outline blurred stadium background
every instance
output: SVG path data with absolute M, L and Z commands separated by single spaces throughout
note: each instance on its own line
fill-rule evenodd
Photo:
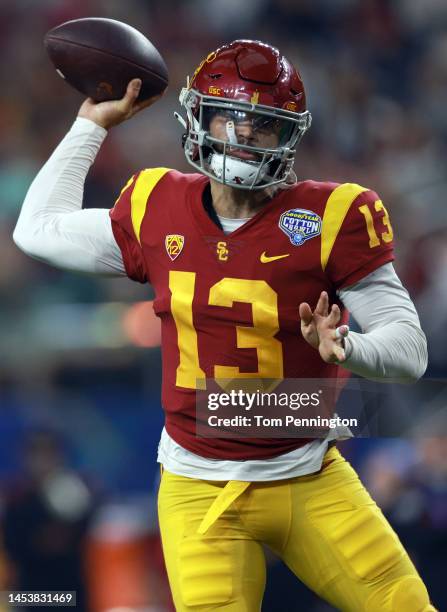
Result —
M 105 280 L 62 272 L 28 259 L 12 244 L 11 235 L 23 197 L 36 172 L 69 127 L 83 98 L 59 79 L 44 52 L 42 41 L 46 30 L 66 20 L 86 16 L 102 16 L 123 20 L 144 32 L 164 54 L 170 73 L 170 88 L 162 102 L 110 134 L 90 174 L 86 188 L 86 207 L 111 207 L 122 186 L 136 169 L 158 165 L 187 170 L 180 144 L 181 128 L 173 118 L 179 88 L 205 55 L 220 44 L 238 37 L 258 38 L 276 45 L 301 69 L 314 122 L 299 151 L 296 168 L 299 177 L 357 182 L 378 190 L 389 209 L 397 238 L 397 269 L 415 301 L 430 343 L 428 378 L 444 378 L 447 373 L 447 213 L 445 201 L 447 190 L 447 3 L 443 0 L 202 0 L 14 0 L 0 0 L 0 201 L 0 589 L 78 589 L 79 609 L 94 612 L 165 612 L 171 609 L 158 538 L 155 505 L 158 471 L 155 459 L 162 418 L 159 402 L 159 327 L 150 307 L 151 291 L 126 280 Z M 439 610 L 447 610 L 445 587 L 447 538 L 447 431 L 442 423 L 433 433 L 408 439 L 354 440 L 342 446 L 401 537 L 424 578 Z M 268 612 L 329 612 L 272 556 L 264 609 Z

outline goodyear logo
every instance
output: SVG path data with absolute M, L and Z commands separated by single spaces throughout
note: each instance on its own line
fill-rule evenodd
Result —
M 292 209 L 285 212 L 280 216 L 279 225 L 280 229 L 287 235 L 294 246 L 300 246 L 307 240 L 315 237 L 321 234 L 321 224 L 322 224 L 320 216 L 312 211 L 301 209 Z

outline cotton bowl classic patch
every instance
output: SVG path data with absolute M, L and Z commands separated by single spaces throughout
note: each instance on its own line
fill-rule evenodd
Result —
M 315 237 L 321 234 L 321 217 L 312 211 L 297 208 L 286 211 L 281 214 L 278 224 L 281 230 L 289 236 L 291 243 L 295 246 L 300 246 L 307 240 Z

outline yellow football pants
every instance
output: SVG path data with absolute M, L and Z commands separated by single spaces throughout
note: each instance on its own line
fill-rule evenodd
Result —
M 344 612 L 427 612 L 436 610 L 430 604 L 426 588 L 396 535 L 363 486 L 354 470 L 333 446 L 326 455 L 322 470 L 316 474 L 280 481 L 256 483 L 203 481 L 163 472 L 159 494 L 159 517 L 164 553 L 171 588 L 177 612 L 223 610 L 230 612 L 255 612 L 260 610 L 265 583 L 266 570 L 262 544 L 269 546 L 310 589 L 336 608 Z M 301 610 L 297 601 L 289 610 Z

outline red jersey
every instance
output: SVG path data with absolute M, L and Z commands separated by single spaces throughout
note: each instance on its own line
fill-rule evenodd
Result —
M 253 218 L 227 236 L 209 216 L 203 204 L 203 194 L 210 180 L 199 174 L 183 174 L 177 171 L 159 168 L 140 171 L 127 183 L 111 212 L 113 233 L 121 251 L 128 276 L 135 281 L 151 283 L 155 292 L 154 309 L 162 323 L 162 351 L 163 371 L 162 398 L 168 434 L 181 446 L 203 457 L 234 460 L 263 459 L 286 453 L 305 444 L 308 439 L 210 439 L 197 437 L 195 433 L 195 407 L 196 389 L 204 378 L 233 378 L 243 377 L 263 379 L 344 377 L 349 373 L 339 366 L 325 363 L 320 356 L 302 337 L 300 330 L 299 304 L 304 301 L 314 306 L 322 290 L 327 290 L 331 302 L 337 302 L 336 291 L 357 282 L 380 266 L 393 260 L 392 231 L 387 212 L 376 193 L 358 185 L 305 181 L 280 191 Z M 349 316 L 341 304 L 344 322 Z

